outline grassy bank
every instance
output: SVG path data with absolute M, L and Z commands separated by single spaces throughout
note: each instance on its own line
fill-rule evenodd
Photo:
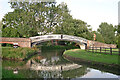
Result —
M 77 58 L 89 61 L 93 61 L 101 63 L 110 64 L 120 65 L 118 61 L 119 55 L 114 55 L 104 54 L 96 53 L 88 52 L 84 50 L 76 49 L 70 49 L 72 50 L 68 50 L 64 52 L 64 55 L 71 56 L 69 57 Z
M 13 70 L 2 69 L 2 77 L 3 79 L 8 78 L 24 78 L 24 74 L 19 73 L 21 74 L 13 74 Z M 6 75 L 7 75 L 7 76 L 6 77 Z
M 2 72 L 2 80 L 10 80 L 8 79 L 13 80 L 30 80 L 30 78 L 38 78 L 39 77 L 36 72 L 37 71 L 31 71 L 28 69 L 22 69 L 18 70 L 18 74 L 14 74 L 12 68 L 11 70 L 5 69 L 3 67 Z
M 7 47 L 9 48 L 5 47 L 2 47 L 2 56 L 1 54 L 2 58 L 16 59 L 23 59 L 32 54 L 35 52 L 37 51 L 31 48 L 20 48 L 22 47 L 17 48 Z

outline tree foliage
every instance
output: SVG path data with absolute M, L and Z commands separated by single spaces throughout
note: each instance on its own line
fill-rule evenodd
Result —
M 55 29 L 54 33 L 59 34 L 64 34 L 77 36 L 86 38 L 87 39 L 92 39 L 92 34 L 89 32 L 92 30 L 89 29 L 90 25 L 86 25 L 88 24 L 84 22 L 84 21 L 76 19 L 72 19 L 74 18 L 70 15 L 70 13 L 69 9 L 68 9 L 66 4 L 64 3 L 60 3 L 62 4 L 58 5 L 59 9 L 58 14 L 59 14 L 59 18 L 57 22 L 58 24 Z
M 116 43 L 115 42 L 115 33 L 114 29 L 115 29 L 112 24 L 109 24 L 105 22 L 103 24 L 102 22 L 99 26 L 99 27 L 97 31 L 101 34 L 104 39 L 104 42 L 110 44 Z
M 10 13 L 6 14 L 2 20 L 2 24 L 3 23 L 1 28 L 2 32 L 2 36 L 5 37 L 29 37 L 39 35 L 52 34 L 64 34 L 76 36 L 85 38 L 91 40 L 93 40 L 93 34 L 95 33 L 96 35 L 96 41 L 108 43 L 115 43 L 115 31 L 117 31 L 117 28 L 114 28 L 112 24 L 105 23 L 105 22 L 100 24 L 99 29 L 97 30 L 98 32 L 93 32 L 91 27 L 87 23 L 83 21 L 78 19 L 74 19 L 70 14 L 70 10 L 68 8 L 67 4 L 63 2 L 57 6 L 55 2 L 10 2 L 11 6 L 14 10 L 13 12 L 8 12 Z M 119 33 L 119 28 L 118 31 Z M 118 40 L 117 42 L 119 42 Z
M 81 20 L 73 19 L 73 18 L 70 14 L 70 12 L 66 4 L 62 2 L 62 3 L 58 5 L 57 6 L 55 2 L 10 2 L 11 6 L 14 10 L 13 12 L 9 12 L 9 13 L 5 15 L 2 21 L 4 23 L 2 27 L 3 35 L 3 37 L 29 37 L 38 35 L 39 32 L 41 34 L 39 35 L 51 34 L 49 33 L 60 34 L 65 34 L 77 36 L 83 37 L 87 39 L 92 39 L 91 29 L 90 31 L 89 27 L 91 27 L 85 23 L 85 22 Z
M 0 38 L 2 35 L 2 21 L 0 21 Z
M 58 5 L 57 6 L 55 2 L 10 2 L 11 6 L 14 10 L 13 12 L 10 12 L 4 16 L 3 20 L 2 18 L 2 23 L 3 23 L 1 28 L 2 32 L 2 36 L 5 37 L 29 37 L 39 35 L 52 34 L 64 34 L 76 36 L 85 38 L 91 40 L 93 40 L 93 35 L 95 32 L 96 36 L 96 41 L 108 43 L 111 43 L 120 42 L 120 41 L 114 40 L 119 38 L 118 34 L 117 33 L 117 38 L 115 38 L 115 31 L 119 32 L 120 29 L 115 28 L 112 24 L 105 23 L 105 22 L 100 24 L 99 27 L 98 32 L 94 31 L 92 31 L 92 28 L 87 23 L 83 21 L 78 19 L 74 19 L 70 14 L 70 12 L 66 3 L 62 2 L 62 3 Z
M 7 13 L 3 19 L 4 26 L 3 29 L 7 28 L 8 27 L 12 27 L 20 34 L 19 36 L 23 37 L 27 37 L 34 36 L 38 35 L 38 32 L 45 32 L 42 34 L 45 34 L 51 32 L 52 28 L 53 28 L 53 24 L 52 23 L 54 19 L 53 19 L 55 16 L 55 3 L 53 2 L 54 3 L 50 2 L 46 3 L 40 2 L 41 3 L 33 2 L 11 2 L 10 5 L 11 3 L 11 8 L 15 9 L 14 10 L 13 12 L 9 12 L 8 15 Z
M 117 30 L 117 34 L 118 40 L 117 43 L 119 49 L 120 47 L 120 25 L 118 25 Z

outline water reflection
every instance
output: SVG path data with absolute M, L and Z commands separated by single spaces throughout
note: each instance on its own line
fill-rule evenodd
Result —
M 58 56 L 53 56 L 53 58 L 52 56 L 50 60 L 46 58 L 40 60 L 40 63 L 43 65 L 52 65 L 50 64 L 55 65 L 55 63 L 56 63 L 60 60 Z
M 2 65 L 4 69 L 9 71 L 18 68 L 18 75 L 21 75 L 23 79 L 24 78 L 74 78 L 72 79 L 79 78 L 107 78 L 105 77 L 110 78 L 117 78 L 117 75 L 112 74 L 103 72 L 98 70 L 94 69 L 84 66 L 82 66 L 78 68 L 67 70 L 63 71 L 65 70 L 60 70 L 56 71 L 58 70 L 53 71 L 51 70 L 52 71 L 40 70 L 34 70 L 30 69 L 31 65 L 30 66 L 32 60 L 32 64 L 35 63 L 37 63 L 40 67 L 40 65 L 48 67 L 46 66 L 53 66 L 62 65 L 69 64 L 73 64 L 73 63 L 68 61 L 62 57 L 62 54 L 64 50 L 41 50 L 41 53 L 38 54 L 34 56 L 26 62 L 25 61 L 23 62 L 7 61 L 4 60 L 2 63 Z M 13 71 L 10 73 L 13 74 L 14 76 L 17 75 L 13 73 Z M 6 76 L 7 78 L 7 75 Z
M 91 70 L 85 75 L 80 78 L 118 78 L 118 76 L 117 75 L 113 75 L 113 74 L 105 72 L 101 72 L 101 71 L 89 68 L 87 69 Z
M 76 78 L 76 76 L 80 77 L 84 75 L 88 72 L 90 71 L 86 69 L 88 68 L 84 67 L 82 67 L 77 69 L 66 71 L 36 71 L 36 72 L 38 76 L 38 77 L 47 78 L 69 78 L 67 77 L 72 78 Z
M 41 53 L 39 55 L 43 57 L 42 59 L 38 61 L 39 60 L 34 60 L 44 65 L 56 65 L 61 64 L 72 63 L 68 61 L 62 57 L 62 52 L 63 54 L 64 50 L 41 50 Z
M 52 57 L 51 58 L 51 62 L 54 63 L 59 61 L 59 57 L 58 56 L 54 56 Z

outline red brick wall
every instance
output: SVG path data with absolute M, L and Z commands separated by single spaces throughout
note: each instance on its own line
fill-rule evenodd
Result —
M 89 46 L 91 47 L 95 46 L 93 47 L 107 47 L 110 48 L 108 47 L 115 48 L 116 48 L 116 44 L 107 44 L 95 41 L 90 41 L 89 39 L 88 43 L 89 41 Z
M 17 44 L 21 47 L 31 47 L 31 40 L 28 38 L 13 38 L 1 37 L 0 40 L 0 42 L 8 42 L 19 43 Z

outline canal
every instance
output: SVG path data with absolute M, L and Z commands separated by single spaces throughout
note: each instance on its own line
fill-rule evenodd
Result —
M 80 63 L 75 63 L 71 61 L 66 60 L 62 55 L 65 50 L 63 49 L 50 50 L 48 49 L 42 49 L 40 52 L 30 58 L 29 60 L 22 62 L 11 61 L 5 60 L 2 61 L 3 73 L 2 73 L 4 78 L 17 78 L 15 77 L 24 78 L 71 78 L 75 79 L 80 78 L 118 78 L 118 75 L 113 72 L 113 73 L 108 71 L 104 69 L 102 70 L 98 68 L 89 67 L 85 65 L 81 65 Z M 17 70 L 18 72 L 16 73 L 13 71 Z M 51 70 L 49 70 L 45 69 L 46 67 Z M 60 68 L 59 70 L 59 65 L 60 66 L 63 66 L 61 67 Z M 39 70 L 38 68 L 39 66 Z M 9 75 L 8 73 L 9 71 Z M 54 67 L 55 66 L 57 67 Z

